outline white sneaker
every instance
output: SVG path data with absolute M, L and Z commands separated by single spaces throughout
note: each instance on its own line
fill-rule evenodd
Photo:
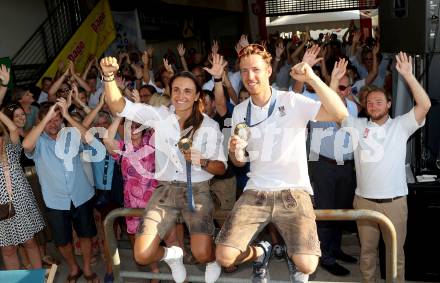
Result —
M 207 263 L 205 273 L 205 282 L 208 283 L 215 283 L 220 276 L 222 270 L 220 265 L 215 261 L 209 263 Z
M 174 281 L 177 283 L 182 283 L 185 281 L 186 277 L 186 271 L 185 267 L 183 263 L 183 250 L 179 247 L 175 246 L 171 246 L 173 247 L 167 248 L 167 255 L 165 259 L 163 259 L 169 266 L 171 269 L 172 276 Z

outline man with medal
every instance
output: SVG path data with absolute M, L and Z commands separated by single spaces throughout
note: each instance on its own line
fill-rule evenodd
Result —
M 278 91 L 270 87 L 269 78 L 272 72 L 271 63 L 271 55 L 260 45 L 250 44 L 239 51 L 240 69 L 243 83 L 251 97 L 235 107 L 232 119 L 232 127 L 236 128 L 229 144 L 229 155 L 235 166 L 245 166 L 246 160 L 250 162 L 250 177 L 244 192 L 236 203 L 217 237 L 216 259 L 218 263 L 225 267 L 253 260 L 252 282 L 269 282 L 268 263 L 271 253 L 271 245 L 265 241 L 250 245 L 267 224 L 272 223 L 280 233 L 286 244 L 288 255 L 298 271 L 291 274 L 291 280 L 297 282 L 307 282 L 309 274 L 315 271 L 321 254 L 313 208 L 310 196 L 313 192 L 311 188 L 308 172 L 305 140 L 307 123 L 311 120 L 341 122 L 349 113 L 338 95 L 316 76 L 309 65 L 301 62 L 292 68 L 291 75 L 295 80 L 306 82 L 314 87 L 322 102 L 314 101 L 294 92 Z

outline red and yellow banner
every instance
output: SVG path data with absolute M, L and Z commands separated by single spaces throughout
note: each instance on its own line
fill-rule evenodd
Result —
M 75 63 L 75 72 L 82 72 L 85 68 L 91 57 L 98 57 L 105 51 L 116 36 L 112 15 L 108 1 L 109 0 L 101 0 L 95 7 L 88 16 L 65 46 L 40 79 L 37 85 L 41 87 L 41 79 L 44 77 L 54 77 L 56 73 L 59 63 L 63 61 L 66 67 L 69 59 Z

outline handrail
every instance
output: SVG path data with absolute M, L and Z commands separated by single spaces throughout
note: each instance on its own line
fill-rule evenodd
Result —
M 52 62 L 78 28 L 86 18 L 93 8 L 76 1 L 66 0 L 61 0 L 49 13 L 46 19 L 40 24 L 32 35 L 25 42 L 12 58 L 12 70 L 16 85 L 22 85 L 35 84 L 45 70 Z M 93 6 L 97 5 L 98 0 L 94 0 Z
M 354 210 L 315 210 L 317 220 L 333 221 L 344 220 L 368 220 L 378 223 L 383 234 L 386 250 L 386 283 L 393 283 L 397 281 L 397 241 L 395 228 L 391 221 L 383 214 L 375 211 L 359 209 Z M 105 235 L 110 254 L 112 258 L 113 271 L 115 282 L 122 282 L 121 277 L 139 278 L 168 280 L 172 280 L 172 276 L 169 274 L 145 272 L 125 271 L 120 271 L 120 259 L 116 241 L 113 229 L 113 224 L 116 218 L 121 217 L 130 216 L 141 217 L 143 213 L 143 209 L 138 209 L 121 208 L 111 211 L 104 220 L 105 231 Z M 238 283 L 250 281 L 248 279 L 236 278 L 227 278 L 221 277 L 215 282 L 222 283 L 229 283 L 233 282 Z M 191 282 L 205 282 L 203 276 L 189 276 L 188 280 Z M 288 281 L 270 281 L 274 283 L 288 283 Z

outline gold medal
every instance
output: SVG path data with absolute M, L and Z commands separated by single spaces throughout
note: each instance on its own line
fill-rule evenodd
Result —
M 189 138 L 181 138 L 178 143 L 178 147 L 181 152 L 184 152 L 190 150 L 192 145 L 192 140 Z

